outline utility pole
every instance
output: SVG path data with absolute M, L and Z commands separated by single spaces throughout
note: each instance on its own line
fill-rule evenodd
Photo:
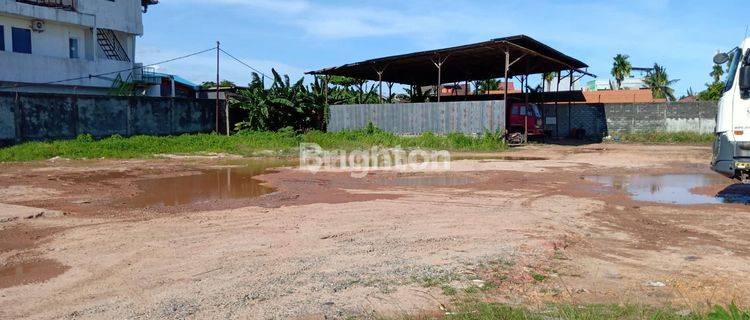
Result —
M 218 135 L 219 131 L 219 121 L 220 103 L 219 99 L 220 89 L 219 85 L 220 83 L 220 43 L 218 40 L 216 43 L 216 86 L 215 109 L 215 131 Z

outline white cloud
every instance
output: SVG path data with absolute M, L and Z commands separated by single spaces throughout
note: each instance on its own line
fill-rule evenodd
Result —
M 359 38 L 364 37 L 406 34 L 430 37 L 450 28 L 446 21 L 461 20 L 462 16 L 456 16 L 456 11 L 416 15 L 394 9 L 386 9 L 384 4 L 380 6 L 362 5 L 358 3 L 346 4 L 325 4 L 321 1 L 315 2 L 300 0 L 214 0 L 217 4 L 236 6 L 242 6 L 248 16 L 264 16 L 273 17 L 274 22 L 300 29 L 307 35 L 329 39 Z M 168 0 L 164 2 L 187 4 L 198 4 L 206 2 L 199 0 Z
M 211 0 L 212 4 L 229 5 L 240 5 L 258 8 L 277 12 L 296 13 L 302 12 L 309 9 L 311 5 L 308 1 L 302 0 Z M 166 2 L 167 3 L 192 5 L 199 4 L 206 4 L 206 0 L 162 0 L 162 3 Z

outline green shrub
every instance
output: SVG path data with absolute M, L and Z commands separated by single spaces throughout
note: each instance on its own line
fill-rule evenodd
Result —
M 691 132 L 655 132 L 633 133 L 621 133 L 615 132 L 610 135 L 614 141 L 629 143 L 641 143 L 664 144 L 705 144 L 713 142 L 715 138 L 715 134 L 703 134 Z
M 249 156 L 270 151 L 277 155 L 294 155 L 301 142 L 315 143 L 326 149 L 368 149 L 374 147 L 391 148 L 399 146 L 405 149 L 417 148 L 456 151 L 504 151 L 508 146 L 494 135 L 485 135 L 477 137 L 458 134 L 442 136 L 428 132 L 416 137 L 399 136 L 382 130 L 371 124 L 366 129 L 327 133 L 313 130 L 303 134 L 295 132 L 293 128 L 284 128 L 276 132 L 244 130 L 232 136 L 213 134 L 188 134 L 177 136 L 136 136 L 125 138 L 118 135 L 98 140 L 89 135 L 81 135 L 75 139 L 46 142 L 29 142 L 0 149 L 0 161 L 24 161 L 50 159 L 57 156 L 70 159 L 93 158 L 129 158 L 150 157 L 156 154 L 181 154 L 226 153 Z

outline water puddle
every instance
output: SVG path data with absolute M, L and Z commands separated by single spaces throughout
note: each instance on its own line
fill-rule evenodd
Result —
M 127 200 L 127 205 L 134 208 L 187 205 L 210 201 L 221 200 L 246 199 L 260 196 L 276 191 L 272 188 L 263 185 L 260 180 L 255 179 L 256 176 L 265 173 L 268 169 L 289 165 L 289 161 L 283 160 L 258 160 L 228 167 L 199 170 L 199 174 L 142 180 L 136 183 L 142 192 L 134 198 Z
M 56 261 L 46 259 L 13 264 L 0 268 L 0 289 L 8 288 L 17 286 L 43 282 L 63 274 L 69 267 L 63 265 Z
M 469 160 L 492 161 L 543 161 L 550 159 L 545 157 L 521 156 L 505 156 L 485 155 L 487 156 L 481 155 L 474 156 L 460 156 L 451 160 Z
M 750 204 L 750 186 L 740 185 L 730 185 L 731 181 L 716 174 L 671 174 L 669 175 L 644 175 L 622 176 L 594 176 L 586 177 L 587 180 L 599 183 L 608 188 L 628 192 L 633 200 L 669 204 L 689 205 L 737 203 Z M 701 194 L 695 191 L 715 185 L 717 190 L 721 190 L 715 195 L 713 193 Z
M 412 186 L 458 186 L 472 184 L 476 182 L 475 179 L 468 177 L 449 175 L 440 175 L 436 176 L 417 176 L 401 177 L 378 179 L 377 183 L 382 185 L 393 186 L 403 186 L 407 187 Z

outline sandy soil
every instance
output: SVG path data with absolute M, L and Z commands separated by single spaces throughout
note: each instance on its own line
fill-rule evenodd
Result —
M 277 169 L 257 177 L 268 191 L 259 197 L 216 200 L 172 206 L 137 206 L 145 178 L 190 176 L 205 169 L 239 165 L 247 160 L 184 157 L 156 160 L 53 161 L 0 165 L 0 202 L 63 212 L 65 216 L 24 218 L 0 223 L 0 318 L 138 318 L 295 318 L 314 319 L 433 313 L 451 302 L 439 285 L 458 287 L 485 286 L 485 300 L 529 304 L 548 302 L 669 304 L 693 308 L 732 301 L 749 304 L 750 230 L 746 217 L 750 209 L 740 204 L 693 205 L 689 206 L 632 201 L 626 192 L 603 187 L 583 177 L 597 175 L 709 173 L 710 149 L 702 147 L 617 145 L 573 146 L 538 145 L 523 148 L 510 154 L 531 159 L 491 159 L 491 155 L 463 155 L 470 159 L 455 161 L 449 173 L 370 172 L 364 179 L 355 179 L 345 172 L 310 173 L 293 168 Z M 715 184 L 699 189 L 701 195 L 720 191 L 733 183 L 727 179 L 725 186 Z

